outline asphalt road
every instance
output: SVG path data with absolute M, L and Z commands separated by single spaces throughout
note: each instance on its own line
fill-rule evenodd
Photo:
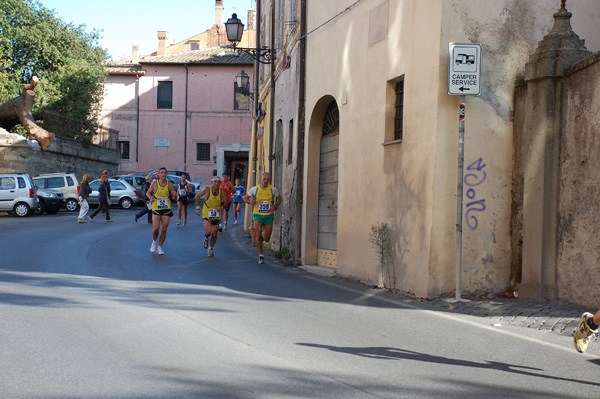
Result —
M 282 264 L 270 256 L 264 265 L 257 264 L 257 252 L 238 225 L 219 235 L 214 258 L 208 258 L 201 244 L 202 230 L 200 218 L 191 213 L 187 227 L 177 227 L 173 218 L 162 257 L 149 253 L 151 227 L 142 219 L 134 224 L 133 211 L 113 210 L 114 223 L 105 223 L 99 215 L 94 223 L 76 224 L 76 215 L 63 213 L 22 218 L 0 214 L 0 398 L 80 399 L 85 398 L 230 398 L 234 399 L 299 398 L 563 398 L 600 397 L 599 358 L 575 353 L 567 337 L 549 336 L 538 331 L 494 326 L 469 316 L 446 313 L 422 303 L 343 279 L 321 277 Z

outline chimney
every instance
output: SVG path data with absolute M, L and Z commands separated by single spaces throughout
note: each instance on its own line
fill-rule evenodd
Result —
M 139 58 L 138 54 L 139 50 L 139 46 L 137 45 L 133 45 L 132 48 L 132 62 L 133 64 L 137 64 L 139 62 Z
M 166 45 L 167 41 L 169 38 L 169 32 L 165 31 L 158 31 L 157 34 L 159 41 L 158 49 L 157 54 L 158 56 L 165 55 L 166 53 Z
M 250 31 L 255 30 L 255 21 L 256 11 L 252 9 L 249 9 L 248 11 L 247 30 Z
M 222 18 L 223 5 L 223 1 L 221 0 L 216 0 L 215 13 L 215 24 L 218 25 L 223 25 L 224 22 Z

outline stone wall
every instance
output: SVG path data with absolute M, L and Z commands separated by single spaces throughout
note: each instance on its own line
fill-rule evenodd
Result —
M 598 204 L 600 190 L 600 113 L 600 51 L 574 65 L 565 71 L 563 94 L 563 105 L 560 162 L 560 179 L 558 205 L 559 222 L 558 229 L 558 270 L 557 286 L 559 299 L 587 306 L 596 309 L 600 301 L 600 267 L 600 214 Z
M 95 145 L 83 145 L 77 141 L 60 137 L 54 139 L 47 151 L 43 151 L 37 142 L 16 134 L 9 133 L 3 129 L 0 129 L 0 173 L 15 172 L 13 171 L 28 173 L 33 177 L 43 173 L 60 172 L 75 173 L 79 180 L 85 174 L 89 174 L 94 178 L 98 177 L 104 170 L 108 170 L 110 175 L 117 173 L 120 161 L 120 152 Z

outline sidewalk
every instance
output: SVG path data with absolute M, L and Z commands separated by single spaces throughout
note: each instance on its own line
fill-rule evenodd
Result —
M 439 298 L 434 300 L 421 302 L 431 305 L 434 309 L 437 308 L 459 314 L 463 314 L 487 319 L 492 324 L 508 325 L 538 330 L 544 332 L 568 337 L 572 337 L 578 325 L 581 314 L 587 311 L 595 314 L 598 309 L 588 309 L 577 305 L 549 303 L 540 303 L 528 300 L 515 298 L 477 297 L 471 296 L 469 302 L 452 302 L 446 300 L 449 298 Z M 337 275 L 334 269 L 321 266 L 307 266 L 298 267 L 311 273 L 326 277 L 333 277 Z M 600 345 L 597 334 L 590 347 Z

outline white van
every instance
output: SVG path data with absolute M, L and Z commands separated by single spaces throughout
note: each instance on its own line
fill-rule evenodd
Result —
M 0 175 L 0 211 L 4 211 L 14 213 L 20 217 L 29 216 L 37 209 L 38 205 L 37 190 L 29 174 L 23 173 L 4 173 Z

